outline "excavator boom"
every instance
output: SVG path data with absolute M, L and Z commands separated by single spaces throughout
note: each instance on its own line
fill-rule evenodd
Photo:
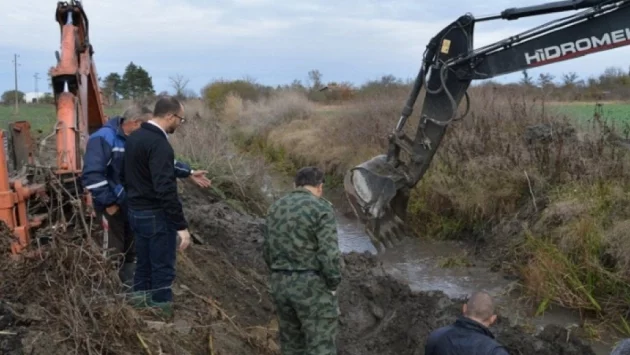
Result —
M 424 56 L 423 62 L 397 124 L 389 137 L 389 147 L 386 153 L 375 157 L 349 170 L 344 177 L 344 187 L 349 201 L 356 215 L 366 226 L 366 231 L 379 251 L 392 245 L 409 233 L 406 223 L 408 203 L 411 189 L 417 185 L 429 167 L 449 124 L 465 117 L 469 109 L 468 88 L 473 80 L 481 80 L 572 59 L 593 53 L 612 49 L 630 44 L 630 0 L 616 1 L 568 0 L 521 8 L 510 8 L 497 15 L 487 16 L 476 19 L 470 14 L 463 15 L 448 25 L 428 42 Z M 578 9 L 587 9 L 578 13 L 551 21 L 530 30 L 478 49 L 473 49 L 474 28 L 476 23 L 498 19 L 513 20 L 518 18 Z M 402 130 L 412 113 L 415 102 L 424 87 L 425 94 L 417 129 L 412 139 Z M 457 118 L 457 112 L 464 97 L 467 105 L 464 113 Z M 402 153 L 409 158 L 404 159 Z
M 83 168 L 81 160 L 90 133 L 101 127 L 106 122 L 95 64 L 92 57 L 94 52 L 89 39 L 89 22 L 80 1 L 76 0 L 68 2 L 58 2 L 55 18 L 60 27 L 61 37 L 61 53 L 57 52 L 57 66 L 50 69 L 57 112 L 56 140 L 57 144 L 57 168 L 59 174 L 79 174 Z
M 93 59 L 93 49 L 89 39 L 89 24 L 87 16 L 79 0 L 59 1 L 54 15 L 60 29 L 61 41 L 61 50 L 56 52 L 57 65 L 50 69 L 57 118 L 54 129 L 56 156 L 55 163 L 47 165 L 70 196 L 65 195 L 57 204 L 74 211 L 76 203 L 68 203 L 67 197 L 81 202 L 86 206 L 90 205 L 89 194 L 84 193 L 79 177 L 83 167 L 82 160 L 89 135 L 106 123 L 107 117 L 104 113 L 103 100 L 98 83 L 98 77 Z M 34 184 L 30 182 L 34 173 L 25 172 L 29 167 L 33 171 L 41 172 L 41 166 L 35 166 L 33 138 L 29 134 L 30 124 L 26 121 L 10 123 L 9 134 L 0 131 L 4 144 L 0 146 L 0 218 L 13 232 L 15 239 L 11 246 L 14 255 L 21 254 L 31 241 L 31 228 L 39 227 L 50 214 L 49 205 L 42 207 L 41 215 L 28 210 L 29 200 L 34 197 L 49 201 L 60 195 L 51 190 L 50 179 L 45 183 Z M 20 172 L 16 177 L 10 178 L 9 166 Z M 54 224 L 60 221 L 49 221 Z

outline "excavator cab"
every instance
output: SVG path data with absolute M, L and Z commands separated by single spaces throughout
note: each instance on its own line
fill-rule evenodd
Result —
M 483 80 L 528 69 L 539 67 L 630 44 L 630 32 L 627 27 L 627 20 L 630 16 L 630 0 L 566 0 L 519 8 L 509 8 L 498 14 L 476 18 L 469 14 L 463 15 L 448 25 L 428 42 L 421 67 L 395 129 L 389 136 L 389 146 L 387 154 L 378 155 L 350 169 L 344 177 L 344 187 L 346 195 L 358 219 L 365 224 L 366 230 L 376 248 L 381 251 L 393 245 L 410 233 L 406 225 L 407 207 L 411 191 L 422 178 L 429 167 L 449 125 L 467 116 L 470 102 L 466 91 L 473 80 Z M 580 9 L 586 10 L 561 18 L 556 19 L 498 42 L 473 50 L 474 27 L 477 23 L 496 19 L 515 20 L 519 18 Z M 414 103 L 423 88 L 425 94 L 417 127 L 412 139 L 403 129 L 413 110 Z M 463 115 L 456 117 L 463 97 L 467 104 Z

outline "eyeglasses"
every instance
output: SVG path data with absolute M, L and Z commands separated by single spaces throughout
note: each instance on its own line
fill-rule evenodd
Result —
M 172 114 L 176 117 L 180 119 L 180 123 L 184 123 L 186 120 L 187 119 L 176 114 Z

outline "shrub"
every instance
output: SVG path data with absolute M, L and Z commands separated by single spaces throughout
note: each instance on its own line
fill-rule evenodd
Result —
M 239 154 L 230 139 L 228 130 L 222 126 L 209 110 L 202 107 L 202 103 L 187 105 L 187 116 L 191 118 L 172 136 L 171 141 L 178 157 L 190 163 L 195 167 L 209 171 L 208 176 L 212 181 L 213 188 L 220 197 L 241 202 L 251 211 L 260 214 L 265 212 L 267 200 L 262 191 L 265 173 L 265 162 L 260 158 L 247 157 Z
M 256 101 L 262 96 L 260 88 L 251 82 L 244 80 L 227 81 L 225 80 L 219 80 L 209 84 L 202 89 L 202 96 L 210 109 L 217 111 L 221 111 L 229 94 L 234 94 L 246 100 Z

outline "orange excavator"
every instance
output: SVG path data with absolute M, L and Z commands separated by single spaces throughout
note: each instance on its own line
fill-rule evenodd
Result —
M 98 77 L 93 58 L 94 51 L 89 39 L 89 21 L 80 1 L 74 0 L 67 2 L 58 2 L 55 15 L 56 21 L 60 25 L 61 41 L 61 50 L 56 52 L 57 65 L 50 69 L 57 118 L 53 133 L 56 139 L 56 157 L 55 164 L 43 166 L 36 164 L 36 145 L 30 131 L 30 123 L 26 121 L 11 122 L 7 131 L 0 132 L 4 144 L 0 145 L 0 174 L 0 218 L 13 233 L 14 239 L 10 248 L 14 255 L 21 254 L 31 242 L 34 229 L 43 225 L 52 214 L 48 213 L 34 214 L 31 210 L 49 210 L 53 201 L 58 204 L 61 196 L 61 205 L 68 205 L 68 200 L 79 201 L 87 207 L 91 205 L 89 195 L 85 193 L 81 185 L 82 159 L 89 135 L 105 124 L 107 117 L 104 112 L 103 99 L 98 83 Z M 65 193 L 59 193 L 59 187 L 52 189 L 51 176 Z M 42 170 L 49 171 L 48 178 L 42 178 Z M 41 201 L 48 206 L 43 209 Z

